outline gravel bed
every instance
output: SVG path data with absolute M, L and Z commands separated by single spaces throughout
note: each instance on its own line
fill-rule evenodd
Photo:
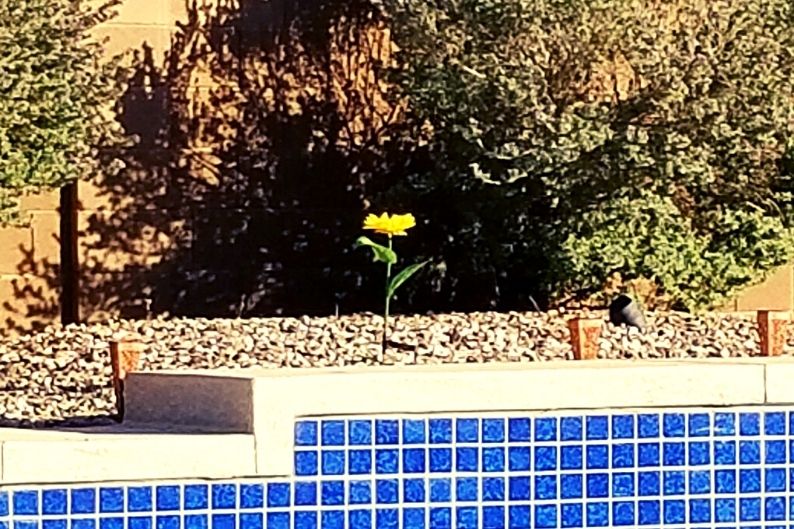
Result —
M 250 367 L 312 367 L 375 364 L 380 345 L 381 318 L 367 313 L 349 316 L 313 318 L 185 319 L 123 320 L 92 324 L 53 326 L 41 332 L 10 338 L 0 338 L 0 426 L 79 425 L 109 422 L 115 408 L 111 382 L 109 341 L 135 335 L 146 347 L 141 367 L 145 370 L 189 368 Z M 392 342 L 384 364 L 416 364 L 548 361 L 573 358 L 566 323 L 573 313 L 552 311 L 545 313 L 484 313 L 400 316 L 393 320 Z M 649 328 L 643 335 L 635 329 L 605 325 L 600 344 L 601 358 L 745 357 L 759 355 L 758 336 L 753 318 L 715 314 L 697 316 L 681 313 L 647 313 Z M 794 352 L 791 339 L 786 354 Z M 605 317 L 604 312 L 590 315 Z

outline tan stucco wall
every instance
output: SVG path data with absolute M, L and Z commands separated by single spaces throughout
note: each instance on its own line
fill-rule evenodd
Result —
M 59 286 L 58 267 L 60 259 L 59 232 L 59 193 L 55 191 L 39 195 L 23 197 L 22 208 L 29 222 L 21 227 L 0 228 L 0 333 L 22 331 L 48 324 L 59 317 Z
M 96 320 L 119 314 L 131 317 L 143 315 L 148 297 L 160 298 L 154 312 L 166 312 L 185 290 L 195 290 L 189 296 L 200 301 L 218 294 L 217 290 L 205 294 L 203 282 L 224 283 L 223 270 L 212 279 L 213 265 L 238 267 L 251 264 L 234 256 L 213 256 L 213 228 L 229 240 L 234 236 L 240 210 L 223 199 L 234 194 L 237 183 L 226 183 L 217 160 L 226 122 L 234 121 L 245 102 L 234 98 L 239 88 L 233 75 L 213 75 L 205 58 L 216 59 L 211 53 L 192 57 L 184 51 L 208 46 L 199 40 L 179 48 L 175 43 L 180 35 L 178 23 L 188 22 L 187 0 L 125 0 L 117 18 L 97 30 L 99 37 L 107 37 L 109 54 L 134 51 L 139 71 L 125 95 L 127 113 L 121 118 L 128 130 L 142 137 L 143 143 L 130 158 L 127 168 L 116 182 L 79 182 L 78 241 L 80 312 L 85 319 Z M 21 331 L 59 319 L 59 241 L 58 192 L 24 199 L 24 208 L 32 217 L 29 227 L 0 229 L 0 332 Z M 366 53 L 356 54 L 356 62 L 338 61 L 330 73 L 331 89 L 351 132 L 335 141 L 357 144 L 372 141 L 364 133 L 381 125 L 384 113 L 378 90 L 378 81 L 371 79 L 369 65 L 389 54 L 381 35 L 365 34 Z M 273 259 L 272 275 L 262 287 L 264 301 L 278 307 L 290 296 L 280 298 L 268 281 L 281 282 L 281 290 L 289 292 L 292 286 L 287 277 L 306 275 L 306 270 L 279 261 L 282 241 L 296 239 L 294 224 L 302 212 L 286 220 L 277 213 L 258 211 L 245 217 L 250 229 L 273 231 L 266 259 Z M 730 304 L 726 310 L 794 309 L 794 269 L 789 265 Z M 289 69 L 282 75 L 271 63 L 252 61 L 242 65 L 252 70 L 244 75 L 273 74 L 260 93 L 265 97 L 273 97 L 269 87 L 276 76 L 280 85 L 309 85 L 299 96 L 312 101 L 325 79 L 315 71 L 302 72 Z M 268 4 L 267 20 L 278 20 L 286 9 L 277 0 Z M 296 97 L 280 95 L 284 101 L 297 120 L 301 110 Z M 177 48 L 185 53 L 170 64 L 177 67 L 177 73 L 167 71 L 165 58 Z M 178 142 L 158 136 L 164 130 L 182 136 Z M 333 299 L 325 294 L 323 310 L 333 311 Z M 170 115 L 174 98 L 179 99 L 176 118 Z M 321 286 L 323 281 L 311 278 L 301 284 Z M 226 97 L 226 107 L 212 101 L 218 96 Z M 245 273 L 232 277 L 239 282 L 247 281 Z M 335 224 L 327 223 L 324 228 L 334 234 Z M 333 53 L 339 53 L 344 44 L 336 43 Z M 302 179 L 308 187 L 317 180 Z M 230 35 L 230 42 L 236 42 L 240 35 Z M 360 100 L 377 101 L 369 107 Z M 150 65 L 142 59 L 150 52 Z M 293 298 L 303 294 L 293 288 Z

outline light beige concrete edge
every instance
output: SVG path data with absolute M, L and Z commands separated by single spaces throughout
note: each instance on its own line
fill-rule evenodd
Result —
M 0 485 L 31 483 L 65 483 L 174 478 L 225 478 L 256 475 L 254 436 L 249 434 L 154 434 L 121 432 L 110 434 L 91 432 L 38 432 L 12 433 L 3 429 L 0 433 L 0 452 L 4 461 L 0 473 Z
M 127 381 L 129 391 L 139 396 L 127 402 L 135 405 L 134 418 L 139 421 L 188 423 L 208 410 L 215 417 L 223 407 L 226 424 L 244 424 L 253 409 L 252 429 L 256 442 L 257 472 L 264 475 L 289 475 L 292 470 L 293 432 L 295 418 L 307 416 L 374 414 L 390 414 L 640 408 L 646 407 L 751 405 L 765 403 L 765 361 L 683 361 L 603 361 L 530 364 L 452 365 L 333 369 L 225 370 L 210 372 L 176 372 L 140 373 Z M 202 390 L 213 377 L 227 381 L 236 379 L 235 388 L 226 393 L 221 385 L 212 394 Z M 250 384 L 252 404 L 232 398 L 229 394 L 244 395 L 238 384 Z M 169 391 L 166 399 L 160 393 L 160 388 L 173 386 L 168 380 L 183 378 L 180 392 Z

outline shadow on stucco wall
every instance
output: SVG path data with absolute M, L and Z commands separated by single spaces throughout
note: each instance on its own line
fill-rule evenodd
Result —
M 382 23 L 364 2 L 285 1 L 281 2 L 223 1 L 211 8 L 189 1 L 187 21 L 181 25 L 161 65 L 147 46 L 135 51 L 129 87 L 116 110 L 127 132 L 139 138 L 136 147 L 121 154 L 126 169 L 112 178 L 96 179 L 82 194 L 79 226 L 81 311 L 88 319 L 112 314 L 139 316 L 146 312 L 193 316 L 325 314 L 374 308 L 380 296 L 380 269 L 371 289 L 366 286 L 371 268 L 368 255 L 351 247 L 368 204 L 367 186 L 384 186 L 417 167 L 401 139 L 405 133 L 400 109 L 386 102 L 380 69 L 389 59 L 390 41 Z

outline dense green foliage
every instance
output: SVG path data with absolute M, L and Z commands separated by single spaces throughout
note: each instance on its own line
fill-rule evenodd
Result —
M 117 122 L 110 111 L 119 94 L 119 86 L 114 77 L 117 71 L 115 62 L 103 60 L 102 44 L 91 38 L 90 32 L 98 24 L 108 19 L 118 0 L 99 7 L 86 7 L 90 3 L 71 0 L 0 0 L 0 225 L 19 220 L 19 198 L 25 194 L 59 187 L 76 178 L 89 174 L 97 168 L 100 148 L 120 139 Z
M 644 0 L 385 0 L 398 50 L 394 78 L 398 91 L 427 133 L 434 166 L 432 173 L 415 176 L 406 191 L 449 200 L 447 222 L 459 222 L 459 233 L 440 244 L 447 257 L 461 254 L 460 245 L 472 248 L 484 276 L 513 276 L 510 285 L 525 280 L 528 293 L 545 293 L 549 299 L 584 298 L 600 290 L 613 272 L 626 279 L 643 278 L 656 282 L 676 305 L 692 309 L 714 306 L 793 256 L 785 156 L 794 123 L 794 11 L 789 0 L 699 0 L 676 3 Z

